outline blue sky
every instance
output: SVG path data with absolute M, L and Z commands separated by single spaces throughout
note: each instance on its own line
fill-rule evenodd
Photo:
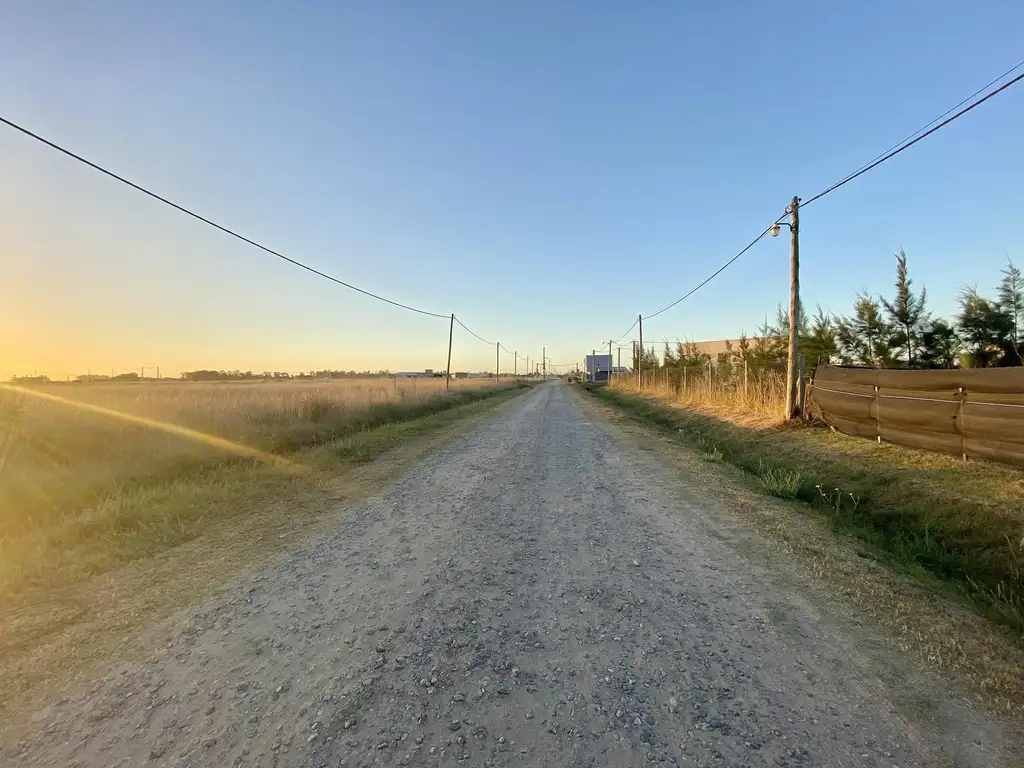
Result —
M 623 334 L 639 312 L 652 313 L 702 280 L 780 214 L 793 194 L 810 197 L 1023 59 L 1024 5 L 1017 2 L 937 3 L 931 2 L 794 3 L 448 2 L 92 2 L 0 2 L 0 113 L 259 241 L 369 290 L 440 313 L 454 312 L 479 334 L 536 358 L 544 345 L 555 363 L 578 360 L 602 338 Z M 444 367 L 447 323 L 382 305 L 300 271 L 158 204 L 0 126 L 0 345 L 0 375 L 37 370 L 55 374 L 159 364 L 165 372 L 207 366 L 294 370 L 322 367 Z M 1023 263 L 1023 84 L 803 212 L 803 300 L 837 312 L 848 311 L 854 291 L 890 292 L 896 248 L 905 247 L 915 283 L 927 285 L 934 311 L 947 314 L 965 282 L 991 292 L 1008 253 Z M 700 293 L 644 326 L 646 339 L 714 339 L 750 331 L 788 295 L 788 243 L 767 239 Z M 493 368 L 493 351 L 457 329 L 453 368 Z

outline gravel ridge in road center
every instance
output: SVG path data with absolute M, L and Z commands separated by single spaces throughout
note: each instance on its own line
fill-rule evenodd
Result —
M 246 578 L 153 636 L 154 654 L 144 663 L 115 669 L 88 689 L 39 713 L 26 740 L 0 747 L 0 764 L 7 766 L 422 766 L 983 766 L 1000 764 L 999 745 L 931 732 L 902 718 L 882 685 L 854 650 L 856 640 L 814 618 L 799 599 L 773 587 L 769 573 L 741 558 L 627 449 L 579 412 L 564 384 L 541 385 L 508 410 L 438 452 L 379 496 L 342 513 L 334 532 Z

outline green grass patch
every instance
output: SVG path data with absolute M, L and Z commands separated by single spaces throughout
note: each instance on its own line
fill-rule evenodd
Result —
M 834 529 L 858 538 L 877 559 L 893 563 L 924 578 L 939 581 L 963 594 L 974 608 L 1012 630 L 1020 640 L 1024 634 L 1024 472 L 988 462 L 964 462 L 954 458 L 842 435 L 817 427 L 759 428 L 739 425 L 708 414 L 605 388 L 589 390 L 594 397 L 625 412 L 634 420 L 673 435 L 707 455 L 711 445 L 723 460 L 756 477 L 766 493 L 799 502 L 799 508 L 824 516 Z
M 762 485 L 771 495 L 785 499 L 796 499 L 800 491 L 802 483 L 801 473 L 794 471 L 790 471 L 782 468 L 770 466 L 761 461 L 758 472 Z

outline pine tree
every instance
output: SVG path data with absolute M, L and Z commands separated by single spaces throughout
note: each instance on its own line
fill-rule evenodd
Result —
M 891 344 L 905 353 L 907 366 L 913 368 L 916 364 L 916 350 L 919 344 L 921 326 L 927 317 L 925 312 L 926 292 L 923 287 L 919 296 L 913 293 L 907 267 L 907 256 L 902 248 L 894 255 L 897 261 L 896 294 L 892 303 L 885 299 L 881 299 L 892 328 Z
M 677 344 L 677 354 L 678 362 L 680 367 L 693 368 L 701 369 L 706 367 L 711 358 L 709 354 L 701 350 L 695 342 L 689 340 Z
M 726 339 L 725 346 L 725 351 L 718 353 L 716 358 L 715 365 L 716 376 L 721 380 L 731 380 L 733 373 L 733 362 L 735 355 L 734 347 L 730 341 Z
M 954 367 L 958 356 L 959 342 L 956 328 L 942 319 L 931 319 L 923 327 L 921 333 L 918 360 L 920 366 L 926 368 L 937 368 L 948 369 Z
M 764 323 L 757 328 L 757 332 L 750 349 L 750 363 L 759 366 L 775 366 L 786 361 L 786 352 L 787 344 L 778 328 L 769 324 L 766 316 Z
M 744 363 L 750 361 L 752 354 L 752 346 L 750 340 L 747 336 L 744 330 L 739 339 L 736 347 L 733 351 L 734 362 L 738 367 L 742 367 Z
M 836 322 L 836 337 L 843 354 L 844 362 L 855 363 L 878 368 L 885 367 L 891 362 L 891 329 L 886 322 L 879 301 L 865 293 L 859 293 L 855 302 L 853 316 L 840 318 Z
M 1011 333 L 1012 345 L 1017 355 L 1019 361 L 1024 362 L 1021 358 L 1021 347 L 1024 340 L 1024 274 L 1008 257 L 1008 267 L 1001 272 L 1003 276 L 998 289 L 998 303 L 1000 308 L 1010 319 L 1012 328 Z
M 966 349 L 972 367 L 988 367 L 1000 365 L 1021 365 L 1012 341 L 1013 324 L 1010 316 L 998 305 L 981 296 L 975 287 L 967 287 L 961 293 L 959 299 L 961 307 L 957 320 L 961 339 Z
M 827 365 L 839 357 L 839 350 L 836 332 L 836 324 L 832 317 L 826 313 L 818 305 L 816 313 L 812 316 L 806 336 L 800 339 L 800 348 L 805 352 L 808 366 L 812 369 L 819 365 Z
M 666 341 L 664 345 L 663 364 L 665 368 L 671 368 L 673 369 L 678 367 L 680 360 L 673 350 L 670 344 Z

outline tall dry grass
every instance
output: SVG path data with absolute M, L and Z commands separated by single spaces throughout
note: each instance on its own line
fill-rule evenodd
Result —
M 199 438 L 205 434 L 270 453 L 283 454 L 344 436 L 372 426 L 416 415 L 446 394 L 444 379 L 378 379 L 271 382 L 217 383 L 174 382 L 49 385 L 32 390 L 61 399 L 62 403 L 8 390 L 0 390 L 0 547 L 26 529 L 46 528 L 57 519 L 95 505 L 124 490 L 175 478 L 216 465 L 234 457 L 223 449 Z M 173 434 L 140 423 L 87 409 L 90 404 L 119 414 L 187 428 L 198 433 L 194 438 Z M 493 379 L 451 381 L 454 400 L 469 391 L 496 386 Z
M 735 366 L 725 370 L 703 366 L 644 372 L 642 386 L 638 383 L 636 374 L 622 374 L 613 376 L 610 388 L 632 394 L 640 392 L 644 395 L 709 412 L 737 423 L 766 425 L 780 421 L 785 409 L 785 390 L 786 372 L 783 366 L 750 366 L 745 373 L 742 367 Z

